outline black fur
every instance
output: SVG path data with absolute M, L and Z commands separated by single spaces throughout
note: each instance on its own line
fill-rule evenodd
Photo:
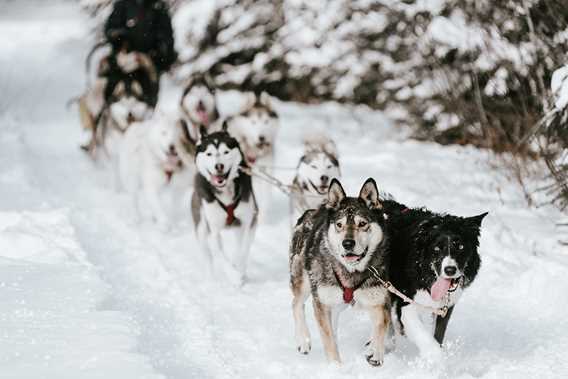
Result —
M 392 257 L 390 269 L 390 279 L 394 286 L 412 299 L 420 289 L 429 291 L 440 273 L 442 259 L 449 254 L 457 262 L 458 268 L 463 274 L 463 288 L 468 287 L 476 277 L 481 263 L 478 251 L 481 221 L 488 213 L 467 218 L 444 214 L 438 214 L 423 208 L 409 209 L 404 205 L 391 200 L 387 200 L 383 202 L 384 209 L 389 218 L 389 223 L 391 234 L 391 251 Z M 442 342 L 451 312 L 443 319 L 438 317 L 435 336 L 438 342 Z M 400 320 L 401 307 L 408 305 L 393 296 L 393 301 L 397 302 L 396 310 Z M 459 249 L 459 245 L 463 245 L 463 249 Z M 434 249 L 439 246 L 438 252 Z M 436 271 L 432 268 L 433 264 Z

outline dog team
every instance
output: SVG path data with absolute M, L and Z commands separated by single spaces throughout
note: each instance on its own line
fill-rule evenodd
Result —
M 478 249 L 481 223 L 486 213 L 467 218 L 432 212 L 423 208 L 410 208 L 382 195 L 373 179 L 367 179 L 357 197 L 347 196 L 339 181 L 341 174 L 336 145 L 330 138 L 315 134 L 305 136 L 303 154 L 296 167 L 296 174 L 290 187 L 290 211 L 293 229 L 289 260 L 297 350 L 302 354 L 310 353 L 311 339 L 305 317 L 304 304 L 310 296 L 326 356 L 330 361 L 341 362 L 337 341 L 338 316 L 345 308 L 352 306 L 366 310 L 370 316 L 372 332 L 368 341 L 366 357 L 370 365 L 377 366 L 383 363 L 386 346 L 397 335 L 406 335 L 426 358 L 436 360 L 441 356 L 441 345 L 455 305 L 463 292 L 476 277 L 480 264 Z M 94 155 L 104 153 L 114 160 L 121 188 L 133 195 L 140 216 L 164 226 L 169 222 L 161 194 L 182 173 L 194 175 L 190 209 L 197 239 L 212 268 L 219 266 L 230 281 L 240 287 L 245 281 L 247 261 L 259 219 L 259 199 L 270 194 L 270 184 L 251 176 L 257 166 L 270 176 L 280 120 L 267 94 L 250 95 L 239 113 L 222 119 L 218 112 L 215 90 L 205 76 L 196 76 L 184 87 L 176 116 L 169 116 L 156 112 L 151 115 L 156 102 L 144 96 L 154 77 L 144 60 L 119 57 L 129 72 L 138 72 L 137 76 L 118 77 L 109 104 L 95 104 L 87 95 L 78 100 L 83 125 L 92 131 L 92 138 L 85 148 Z M 229 256 L 223 240 L 226 230 L 234 231 L 236 241 L 234 254 Z

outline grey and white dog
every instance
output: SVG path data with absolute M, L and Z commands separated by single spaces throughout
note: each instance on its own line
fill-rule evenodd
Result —
M 341 362 L 336 342 L 339 313 L 351 304 L 369 311 L 372 323 L 372 332 L 367 354 L 367 361 L 374 366 L 382 365 L 385 347 L 384 341 L 390 318 L 389 292 L 370 274 L 368 267 L 373 266 L 384 280 L 388 280 L 389 254 L 385 220 L 376 184 L 370 177 L 363 185 L 358 197 L 347 197 L 340 183 L 333 178 L 330 186 L 327 200 L 316 210 L 308 210 L 299 220 L 292 238 L 290 254 L 290 282 L 293 295 L 293 310 L 297 348 L 300 353 L 307 354 L 311 348 L 311 341 L 305 318 L 304 304 L 311 293 L 313 300 L 314 313 L 318 324 L 327 359 L 334 362 Z
M 198 240 L 203 250 L 207 255 L 211 268 L 220 265 L 231 282 L 239 286 L 243 284 L 246 274 L 246 266 L 250 249 L 256 229 L 258 209 L 252 185 L 251 177 L 243 171 L 247 167 L 243 154 L 237 141 L 224 130 L 209 134 L 202 126 L 200 141 L 197 145 L 195 162 L 197 169 L 192 198 L 192 215 Z M 221 232 L 227 229 L 233 229 L 237 240 L 235 256 L 229 256 L 223 246 Z M 213 245 L 211 250 L 209 244 L 210 239 Z
M 304 144 L 304 151 L 302 156 L 299 161 L 294 179 L 292 185 L 293 190 L 290 199 L 290 209 L 292 225 L 295 225 L 298 219 L 307 209 L 317 209 L 327 196 L 329 184 L 332 178 L 340 179 L 340 169 L 336 145 L 329 137 L 321 134 L 305 135 L 303 142 Z

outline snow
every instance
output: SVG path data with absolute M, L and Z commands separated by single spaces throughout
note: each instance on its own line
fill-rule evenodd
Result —
M 449 147 L 403 140 L 403 133 L 388 122 L 382 114 L 363 108 L 350 108 L 332 104 L 309 106 L 275 102 L 281 117 L 276 166 L 294 167 L 301 154 L 301 140 L 306 128 L 329 132 L 338 144 L 345 187 L 353 195 L 368 176 L 373 176 L 381 187 L 408 204 L 469 216 L 490 211 L 483 225 L 480 251 L 484 260 L 478 279 L 463 295 L 450 324 L 441 367 L 428 367 L 409 343 L 401 339 L 395 351 L 386 354 L 383 368 L 371 368 L 362 356 L 369 326 L 366 315 L 349 309 L 342 315 L 339 333 L 339 346 L 344 362 L 341 367 L 326 364 L 310 306 L 307 320 L 314 338 L 312 352 L 306 357 L 295 352 L 287 260 L 289 229 L 287 198 L 277 192 L 253 243 L 248 282 L 242 289 L 234 289 L 221 278 L 206 277 L 188 216 L 167 233 L 150 224 L 138 224 L 129 196 L 114 192 L 112 172 L 90 161 L 77 147 L 84 140 L 75 111 L 67 112 L 64 103 L 84 88 L 83 60 L 92 42 L 91 25 L 75 2 L 27 2 L 0 3 L 0 33 L 20 36 L 17 48 L 10 37 L 0 41 L 0 74 L 3 84 L 0 102 L 0 376 L 10 378 L 348 378 L 403 377 L 498 378 L 567 377 L 568 323 L 568 260 L 565 249 L 558 244 L 555 223 L 561 215 L 548 205 L 528 210 L 519 187 L 491 168 L 492 155 L 469 147 Z M 160 107 L 174 109 L 181 90 L 166 80 Z M 226 114 L 239 108 L 237 93 L 221 94 L 221 111 Z M 277 171 L 281 180 L 291 180 L 293 170 Z
M 566 81 L 568 74 L 568 66 L 565 66 L 558 69 L 552 74 L 551 83 L 551 88 L 552 92 L 556 98 L 555 102 L 555 106 L 557 110 L 563 110 L 568 104 L 568 81 Z

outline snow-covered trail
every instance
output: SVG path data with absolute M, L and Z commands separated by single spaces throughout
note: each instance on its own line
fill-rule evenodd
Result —
M 278 104 L 282 122 L 277 165 L 294 166 L 301 152 L 300 139 L 307 127 L 328 131 L 339 144 L 344 182 L 353 195 L 366 177 L 373 175 L 381 187 L 409 205 L 425 205 L 433 209 L 467 216 L 490 211 L 482 229 L 481 249 L 484 264 L 477 280 L 458 305 L 449 328 L 443 370 L 434 370 L 422 364 L 414 348 L 402 340 L 395 351 L 386 355 L 384 368 L 370 368 L 362 355 L 369 327 L 366 315 L 348 309 L 342 316 L 338 340 L 344 363 L 339 368 L 326 364 L 313 317 L 308 313 L 314 348 L 310 356 L 301 356 L 295 351 L 288 284 L 287 259 L 289 228 L 287 199 L 275 191 L 272 206 L 259 228 L 251 255 L 248 283 L 240 290 L 202 275 L 202 259 L 187 219 L 165 234 L 150 225 L 137 225 L 129 198 L 112 190 L 112 173 L 91 163 L 78 147 L 82 137 L 76 113 L 65 111 L 64 103 L 83 89 L 83 59 L 91 43 L 88 21 L 73 2 L 31 2 L 24 5 L 10 2 L 0 5 L 0 33 L 20 37 L 0 42 L 0 256 L 0 295 L 4 299 L 0 304 L 0 376 L 11 378 L 68 377 L 135 378 L 160 376 L 171 378 L 274 378 L 461 377 L 567 377 L 568 365 L 563 356 L 568 349 L 568 280 L 568 257 L 556 243 L 553 209 L 527 210 L 516 185 L 505 181 L 488 167 L 489 155 L 471 148 L 449 147 L 406 141 L 380 114 L 359 109 L 354 111 L 331 104 L 319 106 Z M 179 90 L 169 86 L 161 104 L 170 108 Z M 235 108 L 234 95 L 222 96 L 222 110 Z M 282 179 L 290 179 L 291 171 L 277 172 Z

